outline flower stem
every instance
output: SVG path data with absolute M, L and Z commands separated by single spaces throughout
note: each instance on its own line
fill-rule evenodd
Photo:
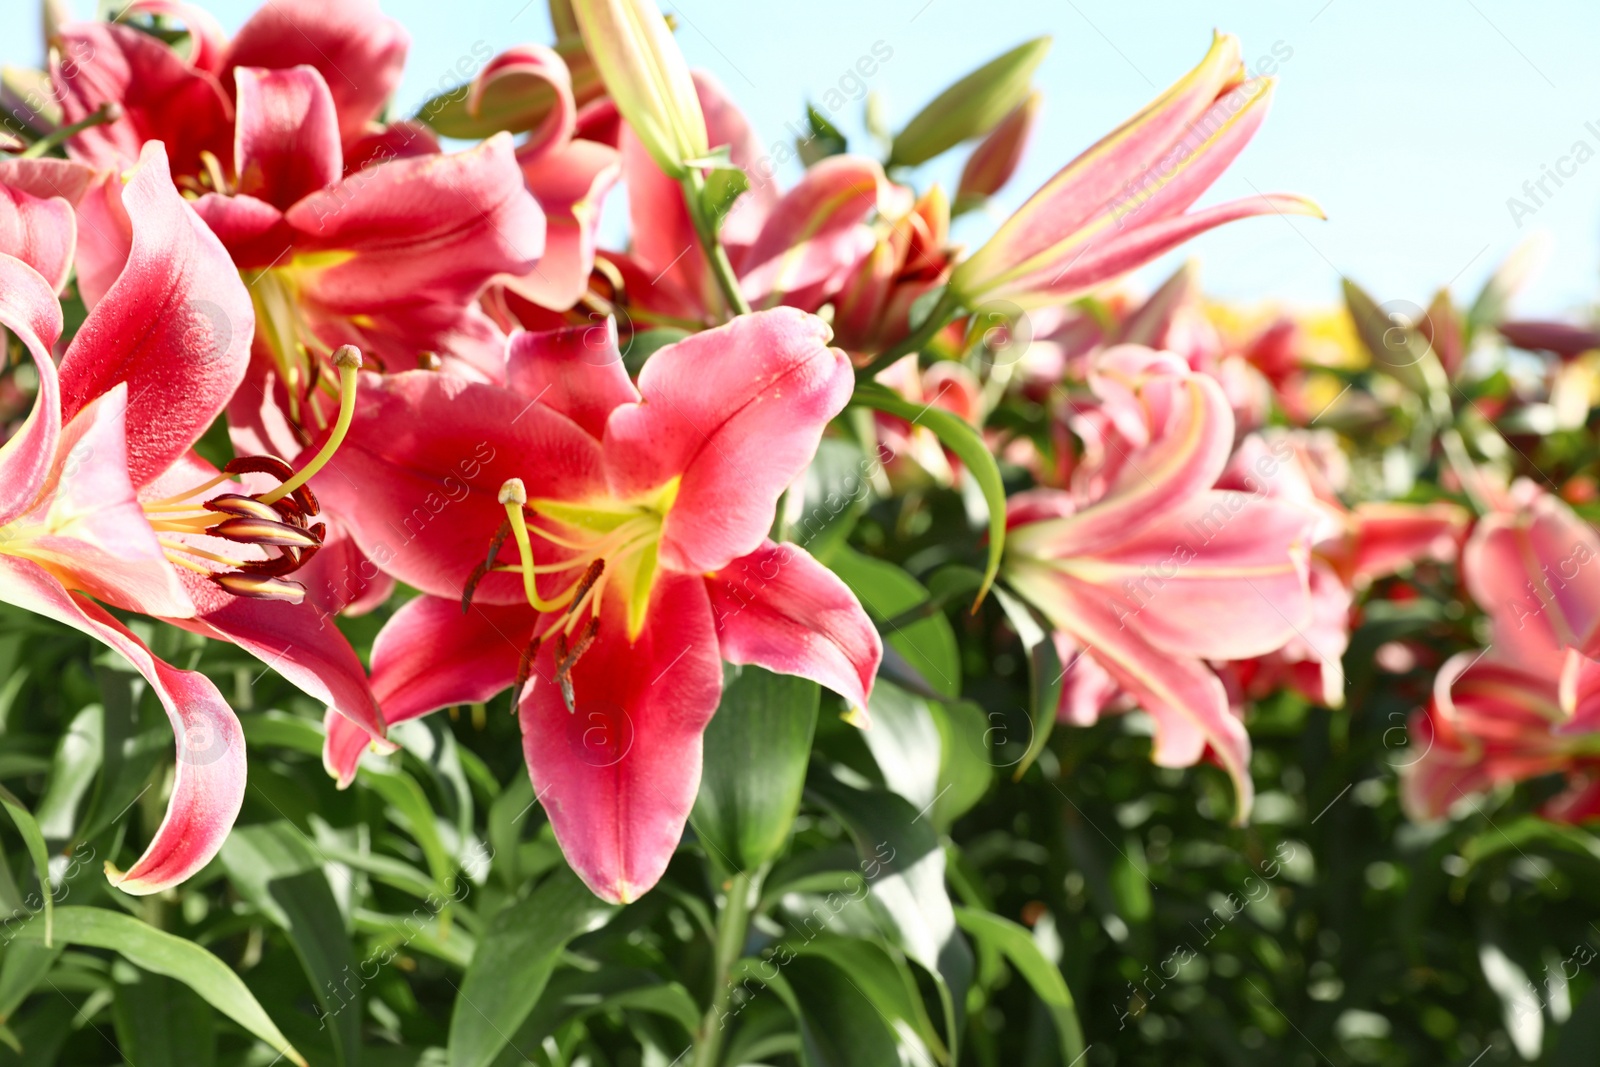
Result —
M 859 381 L 867 381 L 908 353 L 920 351 L 954 318 L 958 302 L 947 289 L 920 326 L 903 340 L 875 357 L 856 373 Z
M 37 140 L 21 153 L 21 158 L 39 158 L 63 144 L 73 136 L 90 128 L 119 120 L 123 113 L 121 106 L 114 102 L 107 102 L 78 122 L 54 130 Z
M 719 236 L 717 221 L 707 212 L 703 195 L 705 188 L 704 178 L 698 169 L 692 168 L 682 182 L 686 204 L 695 231 L 722 296 L 734 315 L 749 314 L 751 310 L 740 289 L 738 280 Z
M 741 956 L 749 928 L 750 902 L 755 893 L 760 876 L 747 872 L 740 872 L 733 875 L 728 885 L 723 905 L 717 919 L 716 932 L 714 985 L 711 1003 L 696 1036 L 692 1067 L 716 1067 L 720 1059 L 726 1032 L 725 1019 L 732 996 L 731 969 Z

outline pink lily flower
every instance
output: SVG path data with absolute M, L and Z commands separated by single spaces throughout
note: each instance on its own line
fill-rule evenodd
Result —
M 1411 747 L 1423 753 L 1402 769 L 1403 800 L 1415 819 L 1442 818 L 1455 803 L 1495 788 L 1553 772 L 1573 776 L 1573 792 L 1555 801 L 1550 814 L 1592 814 L 1592 803 L 1577 795 L 1592 793 L 1592 776 L 1600 766 L 1600 666 L 1591 659 L 1600 622 L 1600 535 L 1559 500 L 1527 480 L 1513 485 L 1494 511 L 1480 520 L 1463 551 L 1462 572 L 1469 595 L 1489 614 L 1491 642 L 1487 649 L 1452 656 L 1436 677 L 1432 703 L 1411 722 Z
M 754 309 L 789 306 L 812 312 L 827 303 L 877 241 L 866 220 L 896 197 L 878 162 L 858 157 L 832 156 L 809 168 L 796 187 L 780 195 L 775 179 L 773 158 L 764 152 L 742 113 L 710 74 L 693 73 L 712 148 L 727 146 L 732 163 L 746 171 L 751 187 L 729 207 L 721 234 L 743 294 Z M 638 324 L 711 324 L 726 318 L 726 310 L 698 243 L 678 182 L 661 171 L 638 138 L 624 125 L 621 136 L 622 172 L 628 196 L 633 244 L 628 256 L 606 254 L 619 266 L 627 282 L 627 311 Z
M 122 105 L 121 119 L 83 131 L 69 142 L 70 155 L 101 170 L 119 171 L 133 165 L 147 141 L 163 140 L 179 187 L 201 192 L 218 169 L 225 173 L 233 168 L 235 70 L 247 67 L 286 69 L 305 64 L 318 70 L 329 85 L 337 113 L 337 133 L 347 147 L 368 133 L 399 82 L 410 40 L 399 23 L 382 15 L 376 0 L 269 0 L 229 42 L 213 17 L 196 5 L 175 0 L 131 0 L 113 22 L 74 22 L 56 30 L 60 56 L 51 64 L 65 123 L 80 122 L 109 100 Z M 122 20 L 141 14 L 164 16 L 182 23 L 191 38 L 187 55 Z
M 555 102 L 543 123 L 517 148 L 516 157 L 528 188 L 543 209 L 547 225 L 544 254 L 529 272 L 500 277 L 500 284 L 515 295 L 547 310 L 562 312 L 572 308 L 586 293 L 595 263 L 596 241 L 601 205 L 621 176 L 621 155 L 615 147 L 579 135 L 578 108 L 571 74 L 564 60 L 553 48 L 531 43 L 509 50 L 490 61 L 471 83 L 466 107 L 472 114 L 499 81 L 530 78 L 548 85 Z
M 0 164 L 0 320 L 29 349 L 40 383 L 32 414 L 0 452 L 0 597 L 88 633 L 120 652 L 146 677 L 166 709 L 178 739 L 179 763 L 167 815 L 146 851 L 126 873 L 107 866 L 113 884 L 132 894 L 153 893 L 182 881 L 207 863 L 222 843 L 243 799 L 245 765 L 243 738 L 233 712 L 207 678 L 163 663 L 95 601 L 164 619 L 201 634 L 235 642 L 374 737 L 383 735 L 382 719 L 358 659 L 337 632 L 325 633 L 312 610 L 295 606 L 303 591 L 287 577 L 320 546 L 315 497 L 289 483 L 253 493 L 198 459 L 191 447 L 218 416 L 245 373 L 252 320 L 249 300 L 219 243 L 172 186 L 161 145 L 150 145 L 116 201 L 131 229 L 124 265 L 56 365 L 50 354 L 64 328 L 58 296 L 72 266 L 74 219 L 69 199 L 37 195 L 58 187 L 85 188 L 88 176 L 80 165 L 28 160 Z M 291 479 L 286 463 L 262 458 L 236 461 L 229 469 Z
M 1235 781 L 1239 822 L 1247 819 L 1254 793 L 1248 767 L 1250 741 L 1209 661 L 1246 659 L 1267 654 L 1291 642 L 1310 620 L 1307 547 L 1314 517 L 1299 504 L 1215 487 L 1229 464 L 1235 425 L 1226 400 L 1215 380 L 1190 370 L 1177 355 L 1124 345 L 1107 351 L 1095 362 L 1090 381 L 1112 435 L 1098 461 L 1077 471 L 1076 490 L 1038 489 L 1011 498 L 1003 573 L 1009 584 L 1041 611 L 1057 631 L 1065 664 L 1085 672 L 1063 692 L 1062 716 L 1069 721 L 1093 720 L 1115 692 L 1125 693 L 1156 720 L 1153 759 L 1162 766 L 1192 766 L 1209 748 Z
M 1321 209 L 1304 197 L 1280 195 L 1252 197 L 1193 212 L 1186 211 L 1242 152 L 1264 119 L 1274 86 L 1272 79 L 1247 79 L 1237 38 L 1219 33 L 1202 62 L 1138 114 L 1075 159 L 1038 190 L 980 249 L 955 269 L 949 284 L 970 308 L 991 301 L 1007 301 L 1025 309 L 1063 303 L 1102 283 L 1133 270 L 1199 234 L 1231 221 L 1271 213 L 1322 216 Z
M 513 335 L 505 389 L 419 371 L 367 382 L 339 462 L 344 476 L 320 476 L 316 486 L 349 520 L 357 545 L 399 579 L 425 592 L 388 622 L 374 647 L 374 684 L 390 724 L 515 687 L 530 775 L 569 862 L 598 895 L 617 902 L 635 899 L 659 879 L 678 842 L 696 795 L 701 765 L 700 735 L 720 700 L 721 659 L 811 678 L 864 709 L 881 654 L 880 639 L 848 587 L 797 546 L 766 540 L 780 493 L 810 462 L 825 425 L 849 400 L 854 373 L 820 320 L 790 308 L 749 315 L 662 349 L 650 358 L 634 387 L 622 367 L 613 325 Z M 353 775 L 367 740 L 341 720 L 330 719 L 325 763 L 345 783 Z
M 1254 694 L 1272 690 L 1280 680 L 1287 680 L 1310 699 L 1335 708 L 1343 705 L 1344 681 L 1342 658 L 1348 648 L 1354 599 L 1374 581 L 1420 562 L 1449 563 L 1456 559 L 1472 517 L 1463 507 L 1447 502 L 1423 504 L 1370 501 L 1347 507 L 1338 496 L 1346 475 L 1343 455 L 1331 435 L 1298 430 L 1252 434 L 1242 441 L 1218 486 L 1295 503 L 1317 517 L 1311 533 L 1310 590 L 1313 611 L 1306 627 L 1281 649 L 1239 667 L 1252 683 L 1244 687 Z

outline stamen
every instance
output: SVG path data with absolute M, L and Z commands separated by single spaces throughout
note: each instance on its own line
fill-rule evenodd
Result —
M 220 193 L 228 193 L 229 187 L 223 168 L 217 156 L 209 150 L 203 150 L 198 154 L 205 169 L 206 175 L 209 179 L 213 190 Z
M 535 635 L 524 649 L 520 657 L 512 693 L 511 710 L 515 713 L 521 698 L 523 689 L 532 673 L 533 663 L 541 644 L 542 637 Z
M 337 421 L 327 441 L 317 455 L 297 473 L 274 489 L 258 498 L 264 503 L 272 504 L 300 488 L 329 462 L 348 432 L 355 410 L 357 378 L 362 361 L 360 351 L 351 345 L 344 345 L 333 353 L 333 362 L 340 374 L 340 408 Z
M 207 533 L 242 543 L 262 545 L 308 548 L 321 544 L 310 532 L 291 525 L 274 521 L 249 518 L 229 518 L 206 529 Z
M 208 490 L 229 480 L 235 459 L 222 473 L 198 486 L 176 495 L 151 501 L 143 505 L 145 510 L 159 509 L 180 503 Z
M 433 371 L 438 371 L 442 369 L 442 360 L 436 352 L 424 351 L 418 354 L 418 369 Z
M 203 502 L 200 506 L 206 511 L 222 513 L 238 517 L 258 519 L 269 522 L 278 522 L 282 516 L 278 510 L 252 497 L 234 493 L 223 493 Z
M 255 473 L 269 474 L 281 482 L 288 480 L 293 476 L 294 470 L 287 462 L 276 456 L 270 455 L 256 455 L 235 458 L 225 465 L 223 476 L 209 484 L 214 485 L 232 475 Z
M 558 633 L 555 640 L 555 650 L 557 662 L 556 677 L 561 689 L 564 701 L 570 714 L 575 711 L 575 692 L 571 677 L 571 671 L 581 656 L 590 648 L 598 633 L 599 623 L 598 618 L 592 618 L 580 633 L 576 642 L 569 648 L 566 639 L 565 633 Z
M 282 554 L 261 560 L 246 561 L 238 565 L 239 570 L 250 574 L 276 576 L 280 577 L 292 573 L 300 568 L 317 550 L 316 548 L 301 550 L 287 548 L 282 550 Z
M 573 605 L 569 610 L 569 614 L 573 614 L 583 602 L 604 570 L 605 562 L 603 558 L 597 558 L 590 563 L 574 587 L 574 598 Z
M 465 614 L 469 612 L 473 595 L 478 584 L 485 575 L 489 569 L 485 563 L 479 563 L 473 568 L 464 586 L 461 601 L 462 613 Z
M 158 542 L 169 555 L 173 552 L 183 553 L 212 561 L 230 567 L 241 567 L 246 565 L 245 561 L 238 560 L 201 548 L 166 538 L 158 538 Z M 202 569 L 202 573 L 211 574 L 209 570 Z
M 166 558 L 173 563 L 207 577 L 212 577 L 214 572 L 209 569 L 194 562 L 169 549 L 164 551 Z
M 278 577 L 231 572 L 210 575 L 211 580 L 226 591 L 235 595 L 255 599 L 285 600 L 298 605 L 303 601 L 306 591 L 303 585 Z

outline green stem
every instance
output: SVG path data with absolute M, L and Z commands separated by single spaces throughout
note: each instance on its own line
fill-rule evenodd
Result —
M 106 102 L 79 122 L 56 129 L 33 143 L 21 154 L 21 158 L 39 158 L 77 134 L 87 129 L 122 118 L 122 108 L 113 102 Z
M 750 914 L 750 902 L 756 891 L 759 879 L 757 875 L 745 871 L 734 874 L 728 885 L 723 905 L 718 917 L 716 929 L 714 988 L 710 1005 L 697 1034 L 692 1067 L 716 1067 L 720 1058 L 726 1033 L 725 1019 L 732 996 L 731 969 L 741 956 L 748 933 Z
M 750 314 L 751 310 L 740 289 L 738 280 L 718 233 L 718 222 L 706 210 L 703 194 L 705 187 L 704 178 L 698 169 L 692 168 L 683 180 L 685 199 L 693 226 L 723 298 L 734 315 Z
M 856 374 L 859 381 L 870 381 L 875 375 L 907 354 L 922 350 L 955 316 L 958 302 L 947 288 L 920 327 L 899 343 L 877 356 Z

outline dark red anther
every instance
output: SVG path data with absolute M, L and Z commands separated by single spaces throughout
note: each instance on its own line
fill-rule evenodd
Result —
M 297 502 L 306 516 L 317 516 L 320 512 L 319 502 L 308 484 L 303 484 L 295 489 L 291 494 L 292 498 Z
M 211 580 L 227 592 L 239 596 L 256 599 L 284 600 L 297 605 L 303 601 L 306 591 L 302 584 L 274 576 L 246 574 L 241 572 L 226 572 L 211 575 Z
M 588 566 L 575 586 L 573 598 L 569 605 L 567 615 L 575 610 L 603 572 L 604 568 L 604 559 L 595 559 Z
M 506 518 L 502 522 L 492 537 L 485 565 L 486 569 L 494 566 L 504 542 L 511 532 L 510 519 Z
M 488 571 L 488 566 L 482 562 L 474 567 L 467 580 L 463 589 L 461 601 L 463 615 L 467 613 L 470 609 L 472 597 L 478 584 Z
M 237 569 L 241 572 L 257 575 L 282 576 L 292 573 L 304 564 L 311 554 L 315 553 L 315 548 L 309 548 L 302 551 L 291 548 L 283 548 L 280 553 L 264 559 L 245 561 L 241 563 Z
M 232 493 L 223 493 L 203 502 L 201 506 L 206 510 L 238 517 L 251 518 L 274 522 L 280 520 L 280 514 L 274 507 L 265 504 L 253 497 Z
M 530 641 L 521 654 L 513 687 L 512 710 L 514 714 L 519 704 L 524 686 L 532 674 L 533 664 L 534 659 L 540 647 L 542 639 L 536 634 Z
M 225 473 L 234 475 L 252 473 L 261 473 L 273 476 L 280 482 L 287 481 L 293 474 L 293 468 L 285 461 L 275 456 L 267 455 L 237 457 L 223 467 Z
M 280 522 L 252 518 L 236 517 L 226 519 L 207 529 L 207 533 L 240 543 L 284 547 L 307 548 L 319 545 L 320 541 L 311 532 Z

